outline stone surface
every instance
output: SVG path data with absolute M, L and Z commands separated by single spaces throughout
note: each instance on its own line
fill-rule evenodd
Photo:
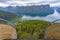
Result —
M 57 24 L 50 25 L 46 30 L 45 33 L 45 39 L 53 39 L 60 40 L 60 24 L 57 23 Z
M 14 28 L 10 25 L 4 24 L 0 24 L 0 40 L 3 39 L 16 39 L 17 38 L 17 34 L 15 28 Z

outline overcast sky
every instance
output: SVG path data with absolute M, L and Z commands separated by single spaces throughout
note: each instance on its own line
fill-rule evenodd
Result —
M 49 4 L 51 4 L 49 5 L 53 7 L 54 6 L 59 6 L 60 4 L 60 0 L 0 0 L 0 6 L 3 7 L 10 6 L 8 5 L 15 6 L 27 6 L 36 5 Z

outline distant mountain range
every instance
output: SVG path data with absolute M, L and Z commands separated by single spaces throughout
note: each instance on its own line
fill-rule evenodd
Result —
M 50 8 L 55 9 L 60 15 L 60 7 L 56 6 L 57 7 L 52 7 Z
M 37 5 L 39 6 L 34 5 L 32 6 L 18 6 L 14 7 L 10 6 L 3 8 L 4 7 L 0 7 L 0 10 L 2 10 L 10 12 L 15 13 L 19 15 L 23 15 L 34 16 L 46 16 L 50 14 L 53 14 L 54 12 L 55 11 L 51 8 L 50 7 L 49 5 Z
M 57 12 L 60 14 L 60 7 L 56 7 Z

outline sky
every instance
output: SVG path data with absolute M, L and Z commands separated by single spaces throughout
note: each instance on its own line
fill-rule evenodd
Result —
M 58 6 L 60 5 L 60 0 L 0 0 L 0 6 L 2 7 L 11 6 L 9 5 L 14 6 L 26 6 L 37 5 L 41 5 L 44 4 L 42 5 L 49 4 L 50 4 L 51 7 Z

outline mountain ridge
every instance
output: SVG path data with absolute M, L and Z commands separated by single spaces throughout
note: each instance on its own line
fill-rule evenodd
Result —
M 32 6 L 18 6 L 14 7 L 10 6 L 3 8 L 0 7 L 0 10 L 8 11 L 9 12 L 17 13 L 19 15 L 23 15 L 36 16 L 46 16 L 50 14 L 53 14 L 54 12 L 53 8 L 52 10 L 50 6 L 51 5 L 40 5 L 36 6 L 34 5 Z

